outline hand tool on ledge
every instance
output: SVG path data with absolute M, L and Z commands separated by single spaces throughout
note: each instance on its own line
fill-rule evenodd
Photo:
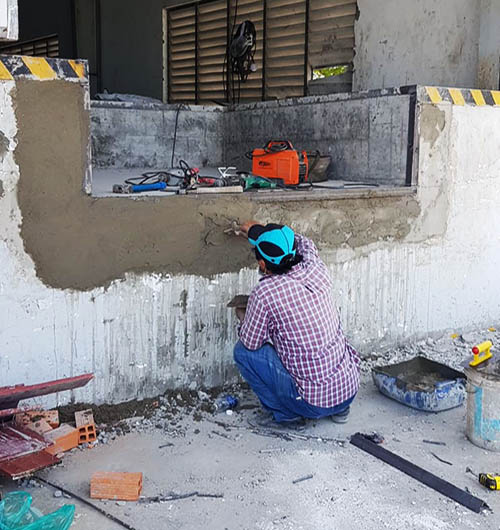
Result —
M 124 184 L 115 184 L 112 189 L 113 193 L 124 194 L 131 194 L 152 191 L 169 191 L 169 187 L 173 192 L 175 189 L 187 189 L 194 186 L 197 180 L 199 173 L 199 169 L 190 166 L 184 160 L 180 160 L 178 168 L 170 168 L 166 170 L 146 172 L 137 177 L 132 177 L 125 180 Z
M 469 364 L 470 367 L 476 367 L 488 361 L 492 358 L 491 348 L 493 347 L 493 343 L 489 340 L 487 340 L 477 345 L 472 348 L 472 352 L 474 356 L 474 358 Z

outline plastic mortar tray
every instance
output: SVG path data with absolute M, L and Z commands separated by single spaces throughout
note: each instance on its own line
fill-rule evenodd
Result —
M 466 394 L 466 380 L 464 374 L 447 366 L 424 357 L 419 356 L 410 360 L 396 364 L 373 368 L 372 375 L 375 384 L 381 393 L 405 405 L 422 411 L 437 412 L 457 407 L 463 404 Z

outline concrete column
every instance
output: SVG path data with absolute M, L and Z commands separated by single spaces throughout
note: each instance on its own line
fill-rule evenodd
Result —
M 500 89 L 500 0 L 481 0 L 479 55 L 477 74 L 477 87 L 485 89 Z
M 17 0 L 0 0 L 0 41 L 13 41 L 18 40 L 18 4 Z

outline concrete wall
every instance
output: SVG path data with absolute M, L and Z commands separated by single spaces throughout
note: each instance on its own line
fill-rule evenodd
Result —
M 311 151 L 319 149 L 321 153 L 333 157 L 328 176 L 332 178 L 401 186 L 405 185 L 408 138 L 409 97 L 395 90 L 385 94 L 380 93 L 315 97 L 238 106 L 233 109 L 194 106 L 180 111 L 176 147 L 176 160 L 188 157 L 192 165 L 236 165 L 241 169 L 251 169 L 251 164 L 243 155 L 254 148 L 263 146 L 271 139 L 290 139 L 296 148 Z M 147 167 L 160 169 L 170 166 L 176 111 L 176 106 L 145 106 L 141 108 L 123 104 L 92 102 L 92 136 L 94 165 L 98 167 Z
M 235 377 L 230 351 L 236 338 L 234 317 L 224 304 L 236 293 L 248 292 L 258 278 L 247 244 L 222 234 L 232 218 L 284 222 L 315 239 L 334 279 L 334 292 L 348 335 L 362 353 L 445 329 L 494 323 L 500 313 L 500 291 L 496 280 L 500 249 L 500 210 L 496 207 L 500 197 L 500 108 L 419 103 L 419 185 L 415 195 L 410 189 L 393 196 L 374 193 L 356 198 L 340 194 L 335 200 L 280 201 L 270 198 L 149 199 L 138 201 L 88 198 L 80 185 L 85 176 L 90 121 L 85 87 L 74 82 L 19 79 L 0 82 L 1 123 L 0 128 L 0 322 L 0 385 L 27 383 L 92 371 L 97 377 L 87 388 L 73 392 L 74 399 L 97 402 L 116 401 L 151 395 L 170 387 L 220 383 Z M 48 405 L 69 400 L 70 393 L 47 399 Z
M 476 84 L 478 88 L 493 89 L 500 89 L 500 1 L 496 0 L 481 0 L 480 32 L 479 51 L 479 60 Z
M 179 106 L 146 105 L 142 106 L 119 103 L 93 101 L 91 117 L 93 162 L 96 167 L 125 168 L 129 167 L 165 169 L 171 166 L 171 159 L 176 118 L 178 113 L 178 122 L 175 155 L 175 166 L 181 158 L 189 158 L 188 162 L 201 167 L 220 164 L 223 158 L 223 136 L 222 109 L 214 107 L 183 107 L 178 111 Z
M 311 152 L 318 150 L 324 155 L 329 155 L 333 158 L 329 170 L 329 178 L 377 183 L 383 185 L 405 186 L 408 142 L 408 124 L 410 96 L 394 93 L 390 95 L 372 94 L 348 96 L 319 96 L 290 100 L 242 105 L 226 115 L 227 130 L 226 159 L 240 154 L 238 163 L 250 170 L 252 164 L 242 156 L 253 148 L 264 146 L 270 139 L 289 139 L 297 149 L 304 149 Z
M 18 4 L 17 0 L 0 0 L 0 41 L 14 41 L 18 39 L 19 30 L 18 19 Z
M 360 16 L 355 26 L 356 55 L 354 61 L 353 91 L 414 84 L 462 87 L 474 87 L 476 82 L 480 28 L 480 0 L 386 0 L 382 1 L 358 0 Z M 494 31 L 498 32 L 498 24 Z

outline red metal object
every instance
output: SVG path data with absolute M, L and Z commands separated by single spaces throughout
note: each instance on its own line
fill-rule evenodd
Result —
M 51 394 L 62 391 L 69 390 L 85 386 L 94 376 L 93 374 L 86 374 L 75 377 L 65 378 L 56 380 L 27 386 L 22 384 L 8 387 L 0 387 L 0 409 L 16 408 L 20 400 Z
M 41 410 L 41 407 L 37 406 L 29 407 L 31 406 L 26 406 L 24 407 L 12 408 L 4 409 L 0 409 L 0 420 L 3 418 L 14 415 L 32 411 Z
M 6 423 L 0 427 L 0 463 L 15 458 L 41 451 L 52 445 L 52 443 L 33 431 L 16 426 L 12 423 Z
M 44 451 L 40 451 L 36 453 L 23 456 L 3 462 L 0 462 L 0 473 L 5 475 L 14 480 L 26 477 L 39 470 L 56 464 L 60 462 L 60 459 Z

